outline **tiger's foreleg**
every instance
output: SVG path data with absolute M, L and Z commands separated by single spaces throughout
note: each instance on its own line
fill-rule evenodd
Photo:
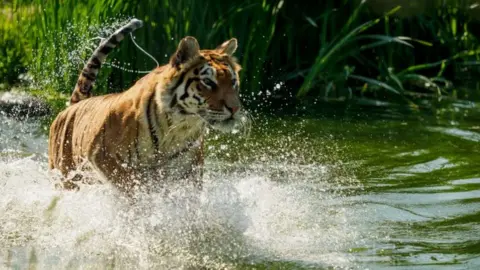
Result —
M 116 158 L 109 154 L 97 153 L 91 160 L 92 164 L 101 172 L 102 176 L 130 198 L 132 198 L 140 182 L 139 175 L 133 167 L 124 165 Z M 95 162 L 98 160 L 100 162 Z
M 191 184 L 197 191 L 201 191 L 203 188 L 204 164 L 203 149 L 203 142 L 202 144 L 199 148 L 194 150 L 196 152 L 194 153 L 195 157 L 194 160 L 188 168 L 183 175 L 183 177 L 189 185 Z

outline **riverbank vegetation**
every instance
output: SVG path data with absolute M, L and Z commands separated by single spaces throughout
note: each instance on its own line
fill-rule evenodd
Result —
M 235 0 L 231 1 L 159 0 L 86 0 L 81 2 L 72 0 L 6 0 L 0 6 L 0 83 L 4 89 L 21 86 L 36 94 L 53 97 L 69 94 L 75 83 L 79 70 L 101 37 L 106 35 L 130 17 L 136 17 L 144 21 L 146 25 L 135 33 L 135 41 L 161 63 L 165 63 L 182 37 L 189 35 L 197 37 L 201 46 L 206 48 L 218 45 L 222 41 L 233 36 L 239 39 L 238 56 L 243 67 L 243 93 L 248 106 L 261 103 L 264 107 L 276 108 L 296 103 L 315 106 L 320 101 L 335 102 L 353 100 L 407 104 L 413 107 L 421 105 L 425 100 L 454 99 L 480 100 L 480 86 L 478 81 L 480 49 L 479 30 L 480 6 L 474 1 L 448 1 L 430 0 L 408 1 L 366 1 L 330 0 L 307 4 L 298 1 L 282 0 Z M 147 71 L 155 67 L 155 63 L 136 48 L 131 40 L 125 40 L 106 62 L 96 85 L 96 93 L 122 91 Z

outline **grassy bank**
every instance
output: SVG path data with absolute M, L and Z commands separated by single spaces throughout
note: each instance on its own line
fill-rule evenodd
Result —
M 21 83 L 19 76 L 27 71 L 31 77 L 23 77 L 35 93 L 54 95 L 70 93 L 83 62 L 98 42 L 97 37 L 104 36 L 132 15 L 146 22 L 145 26 L 135 33 L 136 41 L 160 62 L 165 63 L 181 38 L 189 34 L 197 37 L 202 47 L 212 47 L 233 36 L 239 39 L 238 56 L 243 66 L 243 89 L 247 103 L 280 107 L 293 100 L 311 101 L 317 98 L 328 101 L 364 97 L 401 103 L 418 103 L 419 99 L 436 99 L 442 97 L 480 100 L 480 87 L 474 78 L 478 75 L 478 60 L 480 49 L 476 27 L 480 23 L 474 19 L 478 8 L 473 1 L 443 1 L 425 0 L 402 6 L 403 1 L 368 1 L 328 0 L 306 5 L 296 1 L 286 0 L 260 1 L 256 0 L 208 1 L 180 0 L 176 1 L 130 0 L 117 1 L 107 0 L 64 1 L 16 0 L 0 4 L 0 83 L 11 85 Z M 120 91 L 140 77 L 143 73 L 131 72 L 112 67 L 112 65 L 135 71 L 148 71 L 156 65 L 137 49 L 130 40 L 126 40 L 111 56 L 100 74 L 96 92 L 101 93 Z

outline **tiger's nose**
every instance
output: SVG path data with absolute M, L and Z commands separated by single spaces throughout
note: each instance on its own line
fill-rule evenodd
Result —
M 238 106 L 235 106 L 231 107 L 232 114 L 234 114 L 241 108 Z

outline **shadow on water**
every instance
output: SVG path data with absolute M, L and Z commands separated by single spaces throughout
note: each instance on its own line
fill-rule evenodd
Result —
M 447 118 L 432 114 L 407 114 L 372 110 L 370 117 L 359 110 L 337 110 L 344 115 L 332 117 L 281 116 L 256 118 L 250 137 L 225 136 L 214 133 L 208 134 L 206 186 L 205 191 L 193 201 L 188 190 L 178 187 L 174 197 L 147 196 L 137 205 L 128 205 L 109 185 L 84 187 L 80 192 L 54 191 L 46 166 L 46 129 L 36 120 L 19 121 L 0 115 L 0 186 L 2 191 L 0 209 L 0 266 L 10 268 L 25 268 L 29 266 L 68 268 L 124 268 L 257 269 L 364 268 L 425 269 L 474 269 L 480 265 L 480 169 L 480 132 L 478 112 L 457 110 Z

